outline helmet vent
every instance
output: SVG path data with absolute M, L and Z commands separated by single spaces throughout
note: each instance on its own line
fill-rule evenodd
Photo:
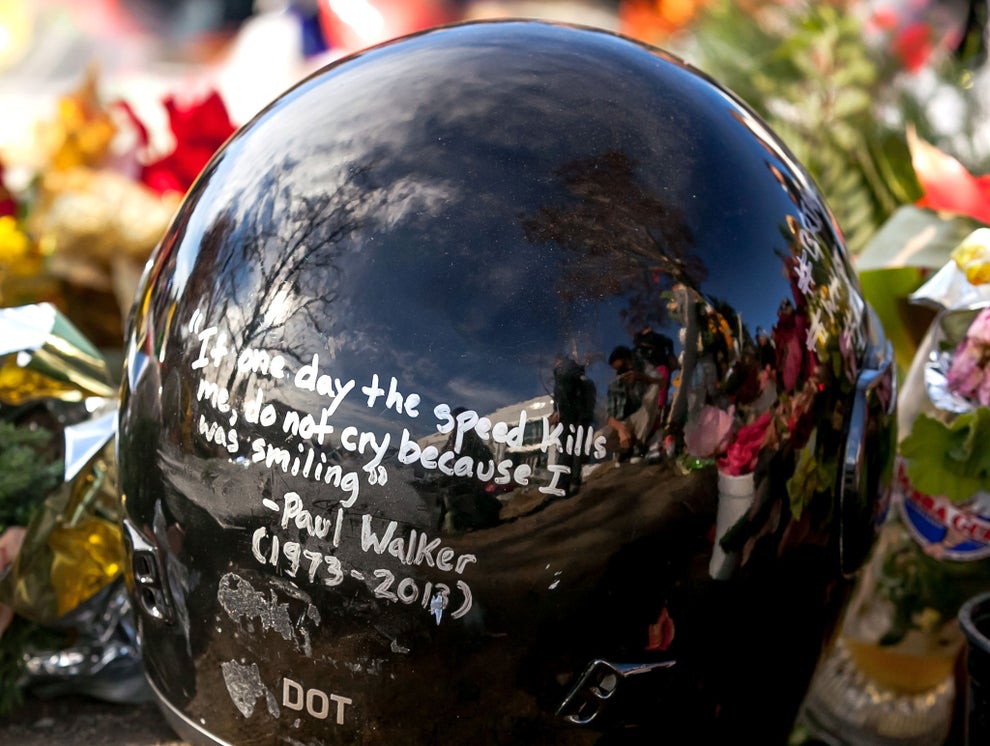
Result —
M 173 621 L 172 609 L 163 579 L 164 575 L 157 548 L 147 540 L 129 521 L 124 519 L 125 531 L 131 553 L 131 571 L 130 575 L 135 597 L 141 610 L 150 617 L 169 623 Z

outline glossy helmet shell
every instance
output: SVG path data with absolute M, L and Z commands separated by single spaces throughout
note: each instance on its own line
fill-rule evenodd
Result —
M 149 681 L 176 728 L 196 743 L 581 743 L 638 737 L 782 740 L 874 532 L 889 441 L 892 389 L 884 341 L 862 297 L 837 228 L 813 183 L 779 140 L 733 95 L 673 56 L 605 32 L 526 21 L 445 27 L 372 49 L 321 70 L 278 99 L 229 140 L 192 189 L 147 269 L 130 325 L 117 445 L 134 593 Z

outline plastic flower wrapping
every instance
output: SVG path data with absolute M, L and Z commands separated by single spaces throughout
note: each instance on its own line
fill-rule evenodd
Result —
M 0 615 L 0 710 L 15 706 L 25 685 L 47 692 L 89 691 L 109 699 L 130 699 L 143 695 L 140 661 L 121 572 L 123 553 L 112 450 L 117 392 L 101 354 L 50 303 L 0 309 Z

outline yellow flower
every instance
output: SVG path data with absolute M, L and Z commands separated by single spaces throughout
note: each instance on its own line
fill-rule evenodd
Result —
M 0 216 L 0 263 L 8 263 L 22 259 L 27 255 L 30 244 L 28 238 L 20 229 L 15 219 L 10 216 Z
M 927 607 L 920 612 L 912 614 L 912 622 L 916 625 L 923 631 L 927 633 L 931 633 L 936 631 L 943 621 L 943 617 L 935 608 Z
M 97 76 L 94 70 L 90 69 L 80 88 L 59 100 L 57 116 L 53 121 L 42 125 L 41 137 L 48 143 L 51 167 L 58 170 L 64 170 L 82 166 L 98 167 L 106 158 L 117 130 L 108 111 L 102 105 L 97 88 Z
M 965 272 L 967 278 L 971 284 L 978 285 L 990 282 L 990 228 L 979 228 L 969 235 L 950 255 L 960 269 Z

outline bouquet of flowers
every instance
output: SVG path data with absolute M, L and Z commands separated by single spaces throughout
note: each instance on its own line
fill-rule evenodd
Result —
M 838 652 L 824 664 L 808 700 L 809 719 L 818 729 L 882 733 L 901 739 L 896 743 L 941 742 L 948 736 L 955 696 L 954 669 L 964 641 L 956 616 L 964 602 L 990 586 L 990 228 L 975 229 L 949 253 L 948 260 L 909 299 L 936 312 L 903 380 L 899 397 L 899 442 L 891 509 L 878 545 L 845 618 Z M 988 219 L 988 178 L 972 176 L 959 162 L 909 134 L 915 166 L 926 192 L 922 203 L 929 224 L 974 219 L 980 223 Z
M 234 130 L 222 99 L 215 92 L 188 104 L 169 96 L 162 103 L 169 130 L 153 139 L 151 129 L 125 101 L 104 102 L 99 95 L 97 75 L 91 71 L 78 89 L 59 100 L 54 119 L 38 123 L 37 154 L 22 159 L 37 162 L 32 166 L 0 162 L 0 306 L 13 306 L 46 301 L 55 303 L 99 347 L 118 348 L 123 337 L 122 320 L 128 310 L 144 262 L 164 232 L 180 200 L 208 159 Z

